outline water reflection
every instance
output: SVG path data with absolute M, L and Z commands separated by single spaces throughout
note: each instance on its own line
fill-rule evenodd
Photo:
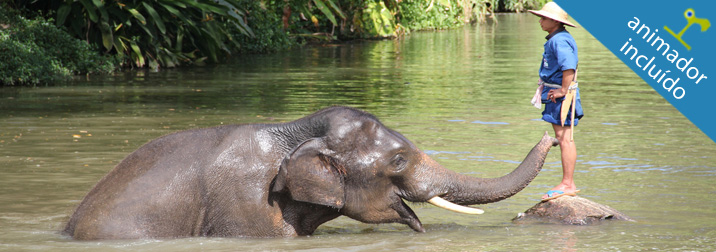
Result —
M 538 202 L 540 196 L 561 178 L 558 149 L 553 149 L 541 173 L 525 190 L 510 199 L 482 206 L 488 213 L 478 217 L 453 214 L 422 204 L 411 205 L 429 232 L 420 235 L 401 224 L 369 225 L 341 217 L 322 226 L 314 236 L 285 239 L 190 238 L 171 240 L 113 241 L 87 243 L 70 241 L 57 233 L 86 191 L 120 160 L 148 140 L 179 130 L 237 123 L 269 123 L 290 121 L 329 105 L 348 105 L 364 109 L 378 116 L 388 126 L 400 132 L 443 165 L 458 172 L 484 177 L 497 177 L 511 171 L 550 126 L 538 119 L 541 111 L 529 106 L 545 36 L 532 15 L 498 15 L 499 23 L 454 30 L 413 34 L 407 39 L 388 41 L 365 41 L 290 51 L 269 55 L 250 55 L 224 65 L 153 72 L 137 71 L 107 76 L 93 76 L 47 88 L 0 88 L 0 202 L 0 250 L 104 251 L 207 250 L 223 251 L 248 250 L 427 250 L 632 250 L 663 249 L 714 250 L 716 241 L 716 203 L 711 198 L 716 191 L 716 145 L 582 29 L 570 29 L 580 46 L 580 81 L 587 114 L 574 134 L 579 148 L 576 179 L 582 196 L 613 207 L 636 219 L 637 223 L 612 223 L 588 227 L 568 227 L 553 225 L 514 225 L 508 220 Z

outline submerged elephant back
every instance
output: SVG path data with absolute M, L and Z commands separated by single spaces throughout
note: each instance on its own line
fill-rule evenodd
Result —
M 194 173 L 206 165 L 206 157 L 212 155 L 230 133 L 240 126 L 231 125 L 217 127 L 197 129 L 182 131 L 166 135 L 153 140 L 142 146 L 130 154 L 124 159 L 98 183 L 96 187 L 105 186 L 104 181 L 111 181 L 112 185 L 138 183 L 137 179 L 144 177 L 156 179 L 163 177 L 181 176 L 181 174 Z
M 77 208 L 63 232 L 77 239 L 110 239 L 119 233 L 125 236 L 141 238 L 146 233 L 163 233 L 170 237 L 191 235 L 191 233 L 176 234 L 180 230 L 195 230 L 193 226 L 199 218 L 202 200 L 206 193 L 204 175 L 213 162 L 210 156 L 216 156 L 217 150 L 228 136 L 242 126 L 233 125 L 182 131 L 163 136 L 149 142 L 130 154 L 94 186 Z

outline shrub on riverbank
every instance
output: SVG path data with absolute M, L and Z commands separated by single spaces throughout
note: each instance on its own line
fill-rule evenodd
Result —
M 111 71 L 119 66 L 157 69 L 208 62 L 222 62 L 233 54 L 270 52 L 284 49 L 307 40 L 347 40 L 359 38 L 382 38 L 397 37 L 412 30 L 443 29 L 457 27 L 469 22 L 484 20 L 484 16 L 493 10 L 514 11 L 537 8 L 548 0 L 300 0 L 155 0 L 97 1 L 84 0 L 42 1 L 12 0 L 1 3 L 0 12 L 13 13 L 12 9 L 33 10 L 32 15 L 39 17 L 30 21 L 13 14 L 16 23 L 0 30 L 0 82 L 5 85 L 49 83 L 58 76 Z M 100 56 L 100 50 L 116 58 Z M 60 28 L 52 27 L 53 19 Z M 9 23 L 0 19 L 0 25 Z
M 441 29 L 445 29 L 463 25 L 465 23 L 464 20 L 469 22 L 471 17 L 463 17 L 463 8 L 471 8 L 471 6 L 464 6 L 458 3 L 461 2 L 453 3 L 450 1 L 437 1 L 437 3 L 433 1 L 402 1 L 399 5 L 400 9 L 401 23 L 407 28 L 411 30 Z M 472 0 L 467 3 L 472 3 Z
M 238 0 L 137 0 L 115 1 L 83 0 L 77 1 L 69 0 L 67 1 L 38 1 L 24 4 L 23 8 L 34 9 L 55 17 L 58 26 L 65 26 L 71 34 L 103 49 L 109 53 L 123 56 L 126 60 L 125 64 L 132 67 L 157 69 L 161 67 L 171 67 L 201 62 L 220 62 L 229 53 L 239 46 L 230 34 L 229 29 L 235 29 L 252 36 L 252 32 L 245 24 L 244 15 Z
M 65 31 L 57 27 L 49 21 L 42 18 L 31 20 L 25 18 L 8 8 L 0 7 L 0 85 L 35 85 L 52 82 L 57 80 L 64 79 L 77 74 L 106 73 L 114 71 L 118 65 L 118 60 L 108 56 L 100 56 L 96 49 L 86 43 L 71 36 Z
M 260 1 L 252 0 L 239 0 L 238 3 L 245 8 L 244 10 L 247 26 L 254 32 L 254 36 L 250 36 L 237 29 L 230 29 L 231 36 L 235 39 L 239 46 L 235 51 L 240 54 L 251 53 L 267 53 L 287 49 L 296 44 L 296 41 L 289 36 L 289 32 L 282 29 L 282 16 L 278 11 L 281 7 L 269 5 Z

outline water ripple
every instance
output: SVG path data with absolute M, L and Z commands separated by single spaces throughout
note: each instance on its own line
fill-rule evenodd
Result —
M 472 123 L 488 125 L 507 125 L 510 123 L 504 122 L 485 122 L 477 120 L 478 121 L 473 121 Z

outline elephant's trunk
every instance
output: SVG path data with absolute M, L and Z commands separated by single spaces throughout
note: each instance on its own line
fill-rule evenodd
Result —
M 510 173 L 504 176 L 497 178 L 478 178 L 455 173 L 453 172 L 448 172 L 446 182 L 443 186 L 441 195 L 437 195 L 448 201 L 461 205 L 484 204 L 499 201 L 512 196 L 526 187 L 537 175 L 541 169 L 550 148 L 557 145 L 558 141 L 545 133 L 540 142 L 534 147 L 518 167 Z

